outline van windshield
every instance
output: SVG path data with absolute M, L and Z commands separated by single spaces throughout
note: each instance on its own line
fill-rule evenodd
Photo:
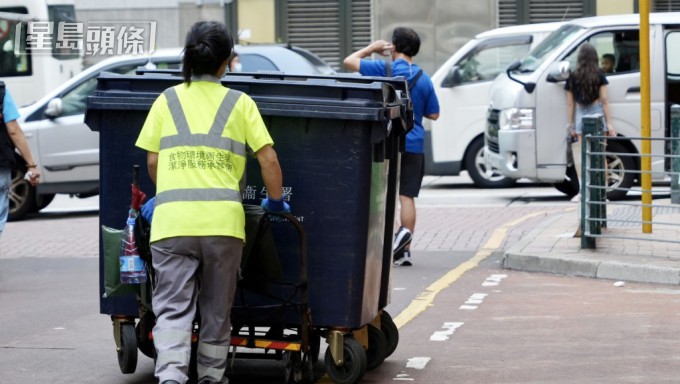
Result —
M 522 64 L 519 69 L 522 72 L 533 72 L 542 64 L 553 51 L 572 36 L 576 34 L 584 28 L 576 25 L 564 25 L 544 39 L 538 46 L 536 46 L 522 62 Z

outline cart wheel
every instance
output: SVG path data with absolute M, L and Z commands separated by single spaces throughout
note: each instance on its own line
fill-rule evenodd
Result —
M 310 356 L 304 357 L 301 352 L 285 352 L 282 360 L 284 365 L 284 377 L 286 382 L 301 383 L 314 383 L 314 366 L 309 357 Z
M 330 347 L 326 349 L 325 358 L 325 367 L 327 373 L 333 382 L 340 384 L 353 384 L 359 382 L 365 373 L 367 364 L 367 357 L 362 345 L 356 340 L 350 337 L 344 337 L 343 346 L 344 361 L 342 365 L 336 366 L 330 351 Z
M 193 340 L 193 334 L 192 337 L 190 353 L 190 358 L 188 370 L 188 374 L 189 380 L 194 382 L 198 381 L 197 360 L 198 342 Z
M 367 363 L 367 370 L 373 370 L 383 363 L 385 359 L 388 347 L 388 343 L 385 335 L 381 330 L 374 326 L 369 324 L 368 327 L 368 348 L 366 349 Z
M 293 372 L 293 361 L 292 356 L 293 352 L 285 351 L 281 355 L 281 360 L 283 371 L 283 376 L 284 382 L 288 383 L 294 381 Z
M 130 374 L 135 372 L 136 368 L 138 352 L 137 351 L 137 338 L 134 324 L 127 323 L 125 324 L 121 324 L 121 347 L 118 353 L 118 360 L 120 369 L 123 374 Z
M 148 334 L 149 332 L 147 327 L 143 323 L 143 319 L 140 319 L 136 327 L 137 344 L 140 351 L 145 355 L 150 358 L 155 358 L 156 354 L 155 347 L 153 341 L 149 338 Z
M 381 322 L 381 330 L 384 334 L 387 340 L 387 345 L 386 358 L 392 355 L 392 353 L 396 350 L 399 340 L 399 332 L 397 327 L 392 318 L 388 312 L 383 310 L 380 316 Z
M 309 340 L 310 345 L 309 356 L 309 360 L 313 363 L 317 362 L 319 358 L 320 351 L 321 337 L 319 333 L 314 332 L 310 332 L 310 342 Z

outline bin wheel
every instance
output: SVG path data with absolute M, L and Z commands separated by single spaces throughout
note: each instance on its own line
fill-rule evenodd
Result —
M 387 340 L 387 345 L 386 358 L 392 355 L 396 349 L 399 341 L 399 332 L 397 327 L 392 318 L 388 312 L 383 310 L 380 316 L 381 326 L 381 330 L 384 334 Z
M 362 345 L 356 340 L 350 337 L 345 337 L 343 341 L 343 348 L 344 360 L 342 365 L 338 366 L 336 365 L 330 352 L 330 347 L 326 349 L 325 358 L 325 367 L 328 375 L 335 384 L 353 384 L 359 382 L 365 374 L 367 365 L 367 358 L 366 353 Z
M 118 352 L 118 360 L 120 369 L 123 374 L 130 374 L 135 372 L 136 368 L 138 352 L 137 351 L 137 338 L 134 324 L 127 323 L 125 324 L 121 324 L 121 346 Z
M 383 363 L 386 357 L 386 353 L 388 349 L 388 342 L 384 333 L 378 328 L 369 324 L 367 328 L 368 330 L 368 348 L 366 349 L 367 363 L 367 370 L 371 370 L 375 369 Z

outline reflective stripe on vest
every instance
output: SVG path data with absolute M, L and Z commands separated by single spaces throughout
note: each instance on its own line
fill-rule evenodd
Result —
M 220 104 L 215 118 L 208 134 L 192 134 L 179 98 L 174 88 L 169 88 L 163 92 L 166 98 L 171 115 L 177 131 L 177 135 L 167 136 L 162 137 L 160 143 L 160 151 L 183 146 L 202 146 L 219 150 L 229 151 L 237 155 L 246 157 L 246 148 L 244 144 L 226 137 L 221 137 L 233 109 L 242 93 L 234 90 L 229 90 Z M 162 191 L 157 194 L 155 202 L 157 206 L 165 203 L 176 202 L 215 201 L 228 201 L 241 202 L 241 191 L 225 188 L 193 188 L 191 189 L 173 189 Z
M 176 189 L 159 192 L 156 196 L 155 203 L 156 206 L 160 205 L 164 203 L 186 201 L 234 201 L 241 202 L 241 193 L 235 190 L 223 188 L 200 188 L 195 189 Z
M 168 102 L 168 106 L 178 133 L 177 135 L 162 137 L 160 143 L 160 149 L 167 149 L 179 146 L 203 146 L 230 151 L 235 154 L 246 157 L 246 148 L 245 144 L 222 136 L 224 129 L 233 109 L 242 93 L 231 89 L 226 95 L 220 105 L 214 121 L 208 134 L 191 134 L 187 120 L 176 92 L 174 88 L 170 88 L 163 92 Z

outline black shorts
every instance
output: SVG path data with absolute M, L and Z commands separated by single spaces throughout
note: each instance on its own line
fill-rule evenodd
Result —
M 424 175 L 424 154 L 414 153 L 407 153 L 401 153 L 401 162 L 399 195 L 410 197 L 418 197 Z

